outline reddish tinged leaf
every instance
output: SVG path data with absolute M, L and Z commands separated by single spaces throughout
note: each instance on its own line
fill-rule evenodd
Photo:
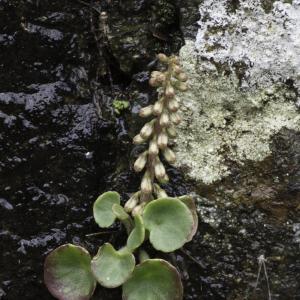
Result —
M 84 248 L 70 244 L 66 244 L 59 247 L 50 253 L 45 260 L 44 271 L 44 280 L 47 287 L 51 294 L 59 300 L 87 300 L 91 298 L 96 286 L 96 281 L 93 276 L 91 270 L 91 258 L 88 252 Z

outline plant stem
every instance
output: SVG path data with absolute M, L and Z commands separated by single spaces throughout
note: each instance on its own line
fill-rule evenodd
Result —
M 139 260 L 141 263 L 146 260 L 150 258 L 148 254 L 145 250 L 140 250 L 139 253 Z

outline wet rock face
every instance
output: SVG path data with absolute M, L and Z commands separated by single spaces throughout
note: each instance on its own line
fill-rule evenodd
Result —
M 98 195 L 104 191 L 116 189 L 125 197 L 137 189 L 138 179 L 131 171 L 128 163 L 132 149 L 127 130 L 129 126 L 125 121 L 132 116 L 136 119 L 138 108 L 150 102 L 147 65 L 163 47 L 171 52 L 183 42 L 180 36 L 177 10 L 170 1 L 160 1 L 150 5 L 148 1 L 102 1 L 91 6 L 72 1 L 62 1 L 0 0 L 0 7 L 0 194 L 0 247 L 1 251 L 0 274 L 0 298 L 5 300 L 26 299 L 53 299 L 43 284 L 43 263 L 47 253 L 60 245 L 68 242 L 83 245 L 94 255 L 103 241 L 123 240 L 123 233 L 116 228 L 117 234 L 91 238 L 84 235 L 99 231 L 92 217 L 92 204 Z M 97 10 L 109 12 L 111 42 L 96 45 L 94 35 L 99 33 L 100 27 L 91 28 L 100 19 Z M 130 110 L 116 117 L 112 104 L 115 98 L 130 100 Z M 107 290 L 98 288 L 94 299 L 120 299 L 120 290 Z M 157 29 L 153 27 L 160 17 L 163 8 L 165 15 Z M 103 65 L 106 71 L 110 68 L 112 77 L 101 73 Z M 166 38 L 155 37 L 155 33 L 163 32 Z M 100 31 L 99 42 L 105 41 Z
M 177 52 L 182 45 L 182 38 L 179 26 L 179 21 L 178 8 L 174 5 L 173 1 L 163 0 L 158 1 L 120 1 L 113 1 L 112 5 L 108 11 L 109 13 L 108 23 L 109 31 L 107 37 L 111 53 L 119 64 L 122 71 L 128 74 L 133 74 L 134 72 L 141 71 L 146 60 L 149 64 L 160 50 L 168 54 L 175 50 Z
M 89 241 L 83 235 L 97 230 L 91 218 L 91 206 L 98 193 L 105 190 L 106 177 L 115 167 L 111 155 L 116 155 L 111 143 L 115 138 L 115 127 L 114 120 L 100 120 L 92 100 L 96 92 L 90 85 L 89 81 L 93 79 L 94 63 L 98 60 L 96 49 L 89 25 L 89 12 L 74 4 L 69 5 L 64 1 L 0 1 L 0 151 L 1 155 L 0 164 L 1 177 L 0 184 L 0 245 L 1 250 L 0 277 L 0 298 L 9 300 L 20 299 L 53 299 L 43 284 L 43 262 L 47 252 L 64 243 L 71 242 L 88 245 Z M 91 243 L 90 251 L 96 251 L 97 242 L 94 247 Z

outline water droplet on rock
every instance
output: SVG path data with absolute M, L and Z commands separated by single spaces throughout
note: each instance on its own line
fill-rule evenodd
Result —
M 87 152 L 86 151 L 85 156 L 87 159 L 91 159 L 93 156 L 93 152 Z

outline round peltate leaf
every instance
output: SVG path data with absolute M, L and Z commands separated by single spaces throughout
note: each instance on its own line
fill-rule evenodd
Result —
M 196 233 L 198 228 L 198 218 L 197 209 L 194 201 L 192 197 L 187 195 L 177 198 L 181 201 L 189 208 L 192 214 L 194 222 L 193 229 L 189 238 L 188 241 L 191 241 L 193 237 Z
M 193 230 L 194 224 L 194 220 L 192 214 L 187 206 L 182 202 L 176 198 L 162 198 L 150 202 L 145 208 L 143 216 L 145 227 L 150 233 L 149 239 L 155 249 L 165 252 L 171 252 L 181 247 L 189 240 Z
M 112 288 L 117 287 L 123 284 L 130 276 L 134 269 L 135 265 L 135 259 L 131 252 L 125 251 L 116 251 L 111 244 L 107 243 L 100 247 L 96 256 L 92 260 L 91 265 L 92 271 L 97 281 L 103 286 L 108 288 Z
M 183 289 L 181 281 L 180 276 L 175 268 L 171 264 L 164 260 L 160 259 L 150 259 L 146 260 L 136 267 L 130 278 L 123 286 L 123 300 L 181 300 L 183 297 Z
M 143 242 L 145 238 L 145 229 L 143 221 L 140 215 L 136 215 L 134 218 L 135 226 L 131 233 L 130 234 L 127 241 L 127 247 L 132 251 L 139 247 Z
M 91 271 L 91 258 L 88 252 L 84 248 L 70 244 L 61 246 L 50 253 L 45 260 L 44 271 L 44 280 L 48 289 L 55 298 L 62 300 L 88 300 L 92 295 L 96 286 L 96 282 Z
M 106 228 L 112 225 L 116 218 L 116 217 L 112 210 L 112 206 L 115 204 L 120 204 L 120 195 L 116 192 L 110 191 L 104 193 L 98 197 L 93 206 L 93 212 L 94 218 L 96 222 L 100 227 L 105 228 Z

